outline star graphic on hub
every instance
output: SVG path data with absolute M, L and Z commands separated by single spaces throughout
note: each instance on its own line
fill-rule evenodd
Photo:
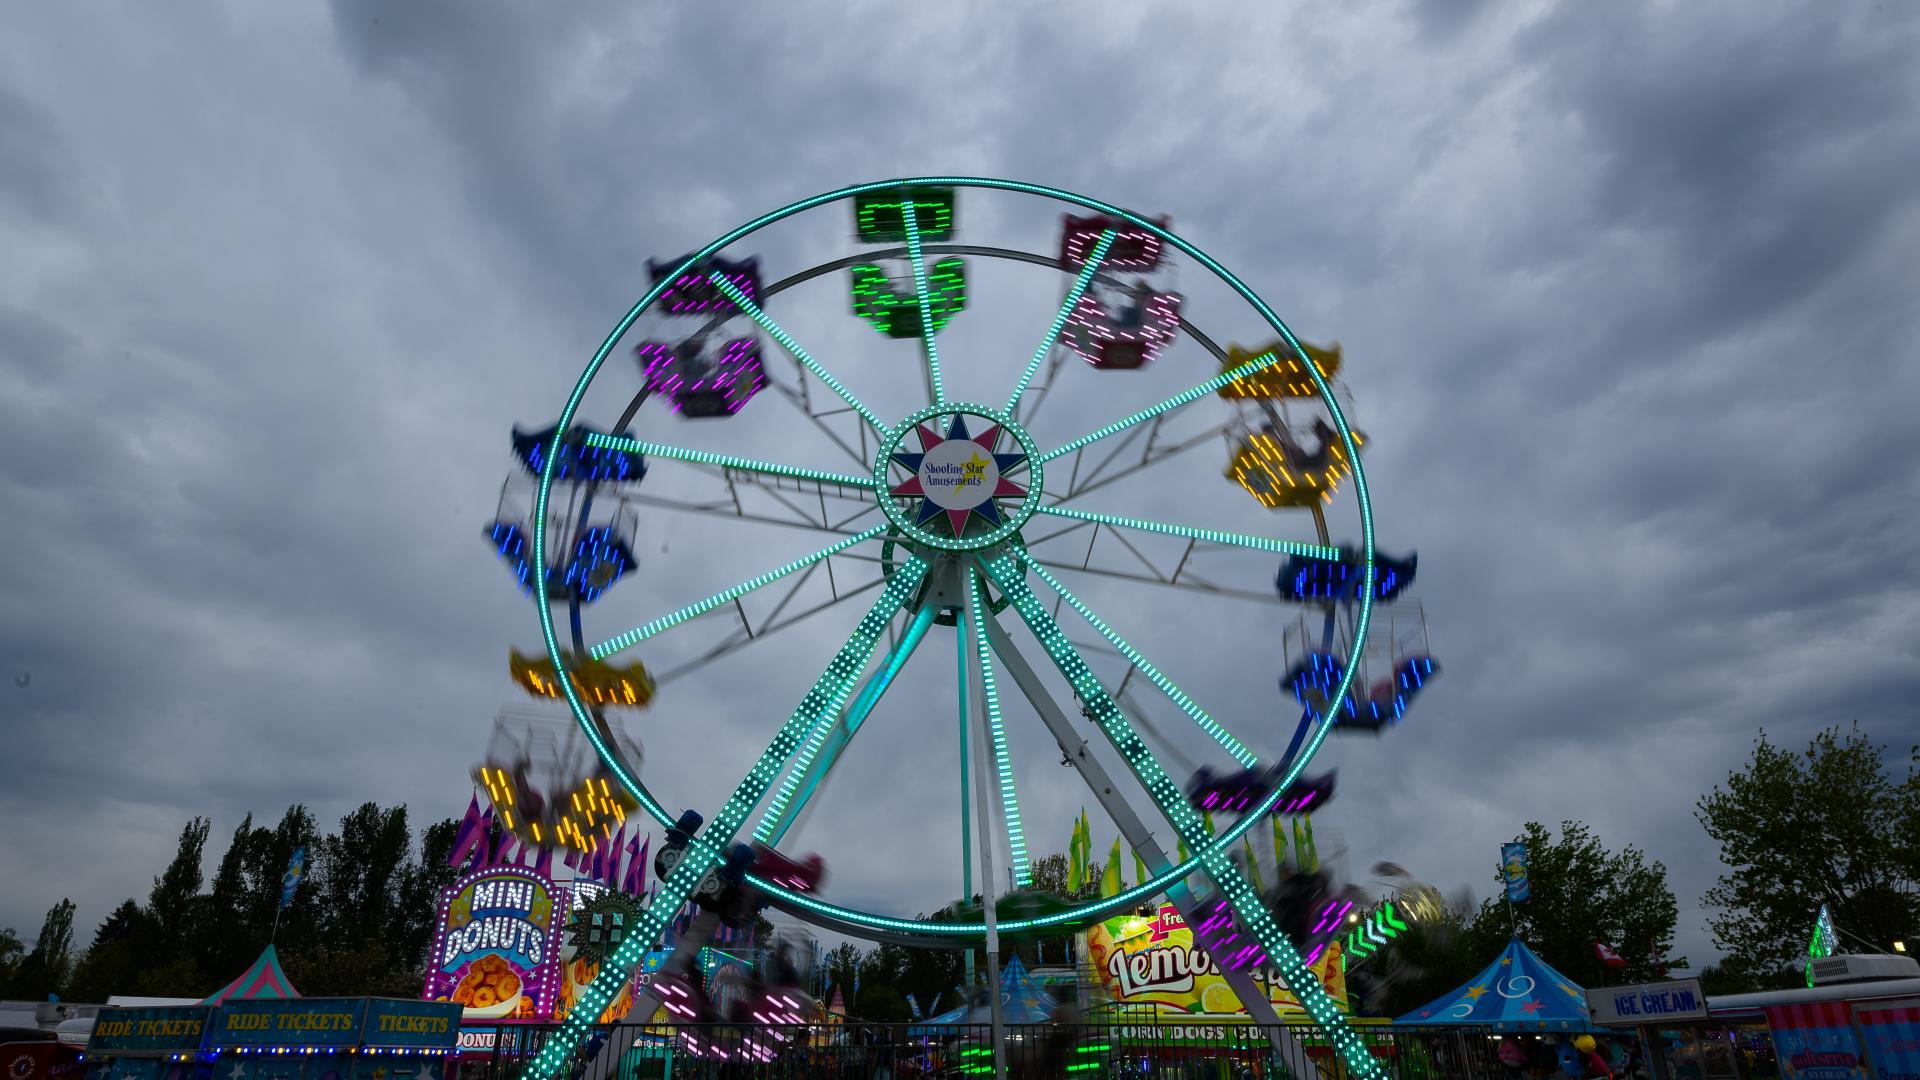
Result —
M 889 490 L 895 497 L 919 497 L 920 502 L 914 515 L 915 525 L 923 525 L 937 517 L 944 516 L 955 538 L 963 536 L 971 518 L 976 515 L 995 528 L 1003 523 L 996 499 L 1026 497 L 1027 488 L 1006 478 L 1008 472 L 1028 459 L 1024 452 L 998 453 L 993 451 L 1002 433 L 999 425 L 991 424 L 977 435 L 968 433 L 967 414 L 955 414 L 944 436 L 925 423 L 916 428 L 922 448 L 919 453 L 895 452 L 891 460 L 913 475 Z

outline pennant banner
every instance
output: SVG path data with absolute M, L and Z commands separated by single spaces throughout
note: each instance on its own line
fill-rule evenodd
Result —
M 1502 845 L 1502 873 L 1508 900 L 1515 903 L 1527 900 L 1530 895 L 1528 875 L 1528 853 L 1525 843 L 1512 842 Z

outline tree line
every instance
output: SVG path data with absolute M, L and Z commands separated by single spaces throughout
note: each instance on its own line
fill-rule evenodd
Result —
M 271 828 L 246 819 L 235 829 L 210 883 L 200 871 L 211 825 L 198 817 L 183 827 L 176 853 L 142 904 L 129 897 L 100 923 L 90 944 L 76 952 L 72 901 L 54 904 L 30 947 L 12 930 L 0 928 L 0 998 L 102 1000 L 109 994 L 206 995 L 240 973 L 273 935 L 286 973 L 304 994 L 413 994 L 419 991 L 437 892 L 455 876 L 447 864 L 457 826 L 449 819 L 413 832 L 405 809 L 367 803 L 342 818 L 336 831 L 322 835 L 310 811 L 296 804 Z M 1904 776 L 1895 777 L 1889 753 L 1858 730 L 1833 727 L 1818 733 L 1802 752 L 1782 748 L 1761 731 L 1748 761 L 1695 803 L 1696 818 L 1719 847 L 1725 871 L 1703 897 L 1722 962 L 1701 972 L 1709 993 L 1787 986 L 1798 980 L 1815 914 L 1824 902 L 1843 937 L 1842 951 L 1888 951 L 1896 941 L 1920 943 L 1920 748 L 1910 748 Z M 1679 909 L 1662 865 L 1631 844 L 1612 850 L 1582 822 L 1567 821 L 1556 830 L 1528 821 L 1515 837 L 1530 848 L 1530 899 L 1508 907 L 1499 891 L 1479 905 L 1453 905 L 1350 973 L 1369 1013 L 1392 1016 L 1431 1001 L 1479 971 L 1515 934 L 1558 971 L 1585 985 L 1649 980 L 1688 963 L 1670 952 Z M 964 980 L 964 954 L 883 944 L 865 951 L 848 943 L 826 953 L 822 985 L 840 987 L 860 1016 L 905 1020 L 910 994 L 925 1010 Z M 1003 943 L 1003 959 L 1056 963 L 1069 956 L 1073 939 L 1064 936 Z M 308 873 L 275 928 L 282 873 L 295 847 L 307 848 Z M 1067 896 L 1067 856 L 1055 854 L 1033 862 L 1034 887 Z M 1618 953 L 1625 966 L 1603 967 L 1592 946 L 1597 939 Z M 1095 895 L 1101 867 L 1095 865 L 1079 893 Z
M 0 997 L 41 1001 L 54 994 L 68 1000 L 102 1002 L 112 995 L 206 997 L 246 970 L 271 938 L 289 980 L 305 995 L 418 995 L 439 892 L 455 875 L 447 865 L 457 824 L 450 819 L 413 831 L 405 805 L 384 808 L 370 801 L 342 817 L 336 830 L 323 834 L 308 807 L 291 805 L 273 827 L 256 824 L 250 814 L 234 830 L 209 882 L 202 869 L 211 830 L 210 820 L 196 817 L 183 826 L 173 858 L 153 883 L 144 902 L 129 897 L 107 914 L 84 949 L 76 951 L 73 933 L 75 905 L 63 899 L 49 911 L 30 951 L 12 930 L 0 930 Z M 305 847 L 305 872 L 284 912 L 280 907 L 283 874 L 295 849 Z

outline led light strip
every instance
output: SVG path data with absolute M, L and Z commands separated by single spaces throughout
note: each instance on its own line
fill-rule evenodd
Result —
M 993 667 L 991 649 L 983 620 L 987 617 L 981 596 L 979 579 L 970 565 L 963 565 L 961 571 L 968 581 L 968 622 L 971 627 L 982 678 L 984 705 L 992 740 L 1004 817 L 1008 832 L 1012 868 L 1016 887 L 1025 887 L 1031 880 L 1028 856 L 1008 746 L 1004 731 Z
M 1015 547 L 1014 554 L 1064 599 L 1173 702 L 1244 767 L 1251 768 L 1259 762 L 1257 756 L 1220 724 L 1051 575 L 1044 566 L 1027 551 Z
M 758 324 L 808 369 L 838 395 L 884 437 L 890 429 L 874 413 L 863 404 L 842 384 L 737 287 L 717 272 L 710 274 L 710 280 L 738 306 L 742 312 Z
M 840 710 L 894 615 L 917 590 L 927 570 L 926 562 L 910 556 L 889 580 L 885 590 L 728 800 L 703 834 L 707 844 L 689 846 L 648 907 L 641 914 L 630 935 L 614 950 L 560 1027 L 535 1056 L 530 1073 L 538 1080 L 549 1080 L 557 1074 L 610 1003 L 626 988 L 645 953 L 654 947 L 670 918 L 682 908 L 707 871 L 720 864 L 718 850 L 730 843 L 800 741 L 800 733 Z
M 1329 560 L 1341 558 L 1343 554 L 1338 548 L 1297 542 L 1276 540 L 1255 536 L 1103 514 L 1054 504 L 1036 506 L 1037 512 L 1121 528 L 1127 528 L 1219 544 L 1245 547 L 1277 554 L 1296 555 Z
M 1054 320 L 1013 391 L 1004 410 L 1010 418 L 1014 415 L 1017 404 L 1044 360 L 1053 347 L 1083 293 L 1088 287 L 1117 235 L 1114 229 L 1108 228 L 1103 234 L 1085 263 L 1073 286 L 1063 302 Z
M 1187 845 L 1205 851 L 1200 860 L 1206 872 L 1220 885 L 1236 913 L 1277 963 L 1289 988 L 1345 1059 L 1351 1075 L 1372 1079 L 1384 1074 L 1276 923 L 1237 867 L 1208 833 L 1205 824 L 1169 777 L 1019 573 L 1019 561 L 1011 554 L 980 562 L 1029 627 L 1124 760 Z
M 855 488 L 872 489 L 874 485 L 871 479 L 708 452 L 688 449 L 623 437 L 589 433 L 584 440 L 587 445 L 623 452 L 634 452 L 697 464 L 711 465 L 731 469 L 764 473 L 794 479 L 809 480 Z
M 931 404 L 937 407 L 946 404 L 931 309 L 927 278 L 922 258 L 920 237 L 913 193 L 909 188 L 902 197 L 902 212 L 921 321 L 922 337 L 933 399 Z
M 855 545 L 882 535 L 889 526 L 881 524 L 715 594 L 592 647 L 588 653 L 596 661 L 630 647 L 680 623 L 703 614 L 789 574 L 814 564 Z M 571 688 L 562 684 L 570 699 L 575 696 Z
M 1211 394 L 1236 379 L 1258 372 L 1279 362 L 1279 356 L 1269 351 L 1243 365 L 1229 370 L 1182 393 L 1063 445 L 1039 458 L 1042 463 L 1079 449 L 1093 442 L 1110 436 L 1137 424 Z

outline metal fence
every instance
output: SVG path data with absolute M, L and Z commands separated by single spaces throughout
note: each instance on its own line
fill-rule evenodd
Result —
M 826 1080 L 992 1077 L 996 1068 L 990 1030 L 987 1025 L 836 1024 L 801 1026 L 686 1025 L 612 1025 L 600 1027 L 572 1061 L 571 1080 L 730 1080 L 734 1078 L 820 1078 Z M 1284 1051 L 1276 1051 L 1269 1030 L 1252 1024 L 1108 1024 L 1007 1026 L 1002 1056 L 1007 1076 L 1019 1080 L 1344 1080 L 1348 1073 L 1324 1039 L 1312 1027 L 1285 1026 Z M 1494 1043 L 1482 1036 L 1375 1029 L 1358 1032 L 1388 1077 L 1398 1080 L 1490 1080 L 1511 1075 L 1497 1062 Z M 491 1050 L 463 1054 L 459 1080 L 519 1080 L 554 1026 L 516 1025 L 502 1028 Z

